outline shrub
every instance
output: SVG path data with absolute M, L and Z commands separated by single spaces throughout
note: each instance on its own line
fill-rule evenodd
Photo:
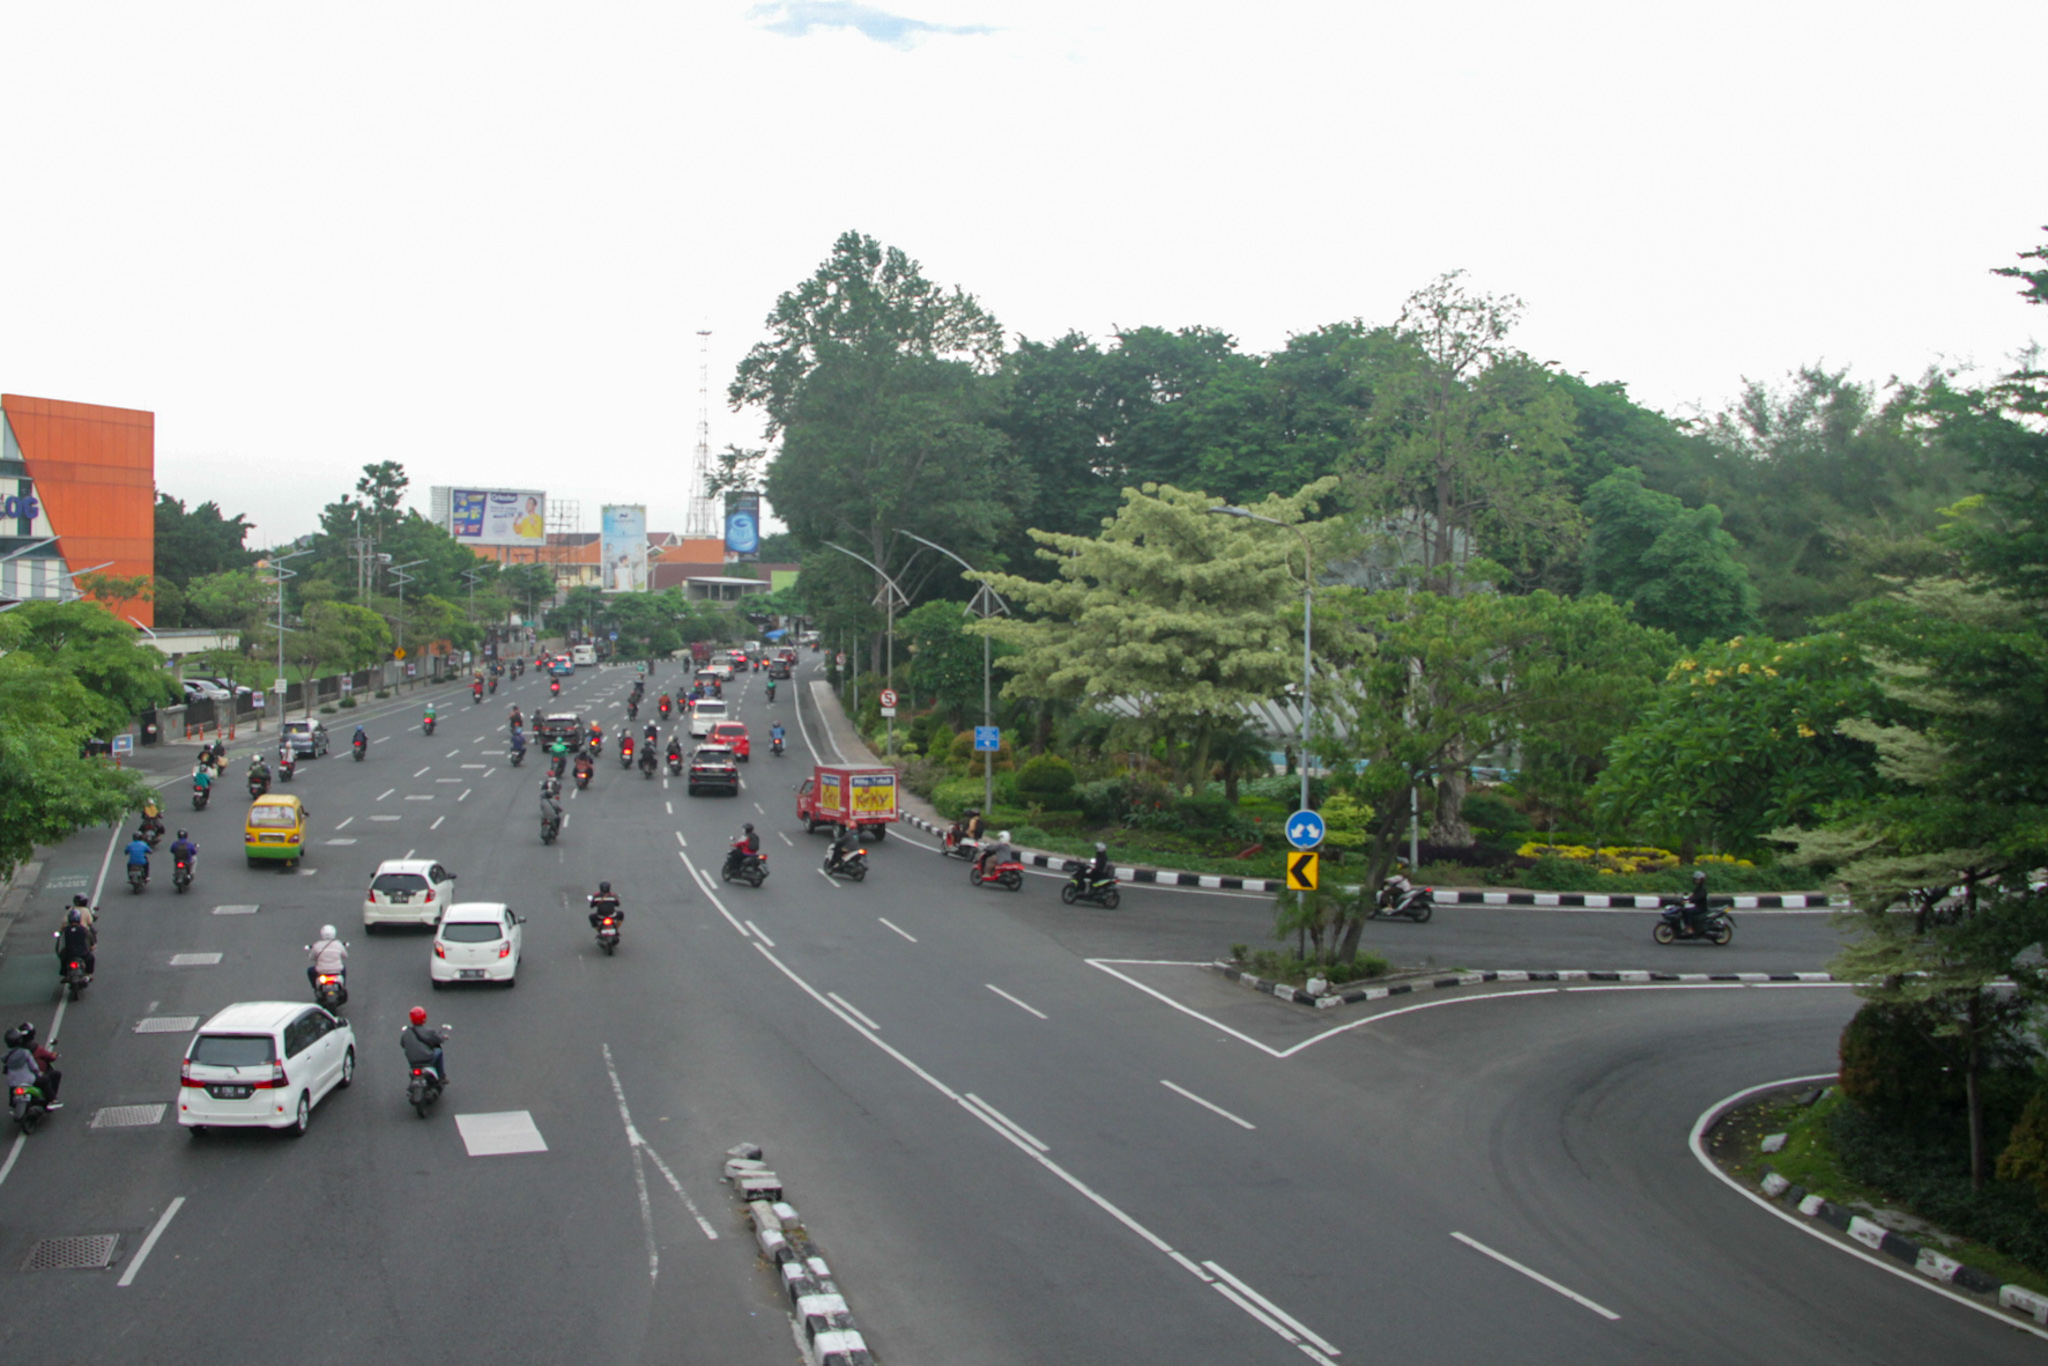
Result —
M 329 704 L 320 706 L 318 709 L 321 714 L 334 714 L 337 709 L 334 705 Z
M 380 689 L 374 692 L 373 696 L 377 699 L 386 699 L 390 697 L 391 693 L 389 689 Z
M 2048 1211 L 2048 1087 L 2035 1092 L 2011 1132 L 2006 1147 L 1997 1160 L 1996 1173 L 1999 1179 L 2025 1185 L 2033 1190 L 2041 1207 Z
M 980 776 L 948 778 L 937 783 L 928 797 L 941 816 L 949 820 L 958 819 L 968 807 L 981 807 L 984 794 L 984 785 Z
M 1869 1002 L 1862 1006 L 1843 1031 L 1840 1040 L 1840 1084 L 1843 1095 L 1871 1112 L 1894 1120 L 1956 1110 L 1963 1102 L 1963 1079 L 1931 1040 L 1939 1022 L 1925 1006 Z
M 1015 786 L 1021 799 L 1037 802 L 1049 808 L 1064 809 L 1071 805 L 1071 795 L 1077 782 L 1073 764 L 1060 756 L 1048 753 L 1031 758 L 1016 771 Z
M 1110 778 L 1076 785 L 1072 793 L 1073 799 L 1085 819 L 1097 824 L 1121 823 L 1127 812 L 1124 796 L 1124 784 L 1122 778 Z
M 342 708 L 347 709 L 356 708 L 357 702 L 353 695 L 349 695 L 341 698 L 338 705 Z
M 1462 806 L 1462 814 L 1467 822 L 1477 828 L 1503 833 L 1527 830 L 1530 826 L 1530 819 L 1495 791 L 1476 790 L 1469 793 Z
M 903 784 L 906 789 L 921 797 L 931 799 L 939 785 L 950 778 L 950 769 L 943 764 L 927 758 L 914 758 L 900 766 Z
M 972 729 L 962 731 L 952 739 L 949 756 L 956 762 L 964 765 L 970 764 L 978 771 L 982 763 L 981 753 L 974 749 L 974 733 Z M 1006 730 L 1001 746 L 995 753 L 995 765 L 999 770 L 1013 767 L 1014 757 Z

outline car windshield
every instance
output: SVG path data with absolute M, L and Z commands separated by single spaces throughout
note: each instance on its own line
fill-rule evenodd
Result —
M 247 1035 L 203 1034 L 195 1042 L 190 1057 L 190 1062 L 210 1066 L 235 1067 L 263 1066 L 273 1062 L 276 1057 L 274 1041 L 270 1035 Z
M 481 922 L 460 921 L 443 923 L 440 935 L 445 941 L 459 943 L 487 943 L 503 938 L 503 927 L 497 922 Z
M 312 724 L 304 721 L 286 722 L 284 729 L 286 733 L 303 735 L 312 733 Z
M 414 873 L 379 873 L 372 882 L 372 891 L 377 893 L 414 892 L 425 890 L 429 884 L 424 876 Z
M 714 699 L 706 699 L 698 702 L 696 708 L 698 715 L 705 716 L 723 715 L 725 708 L 723 701 Z

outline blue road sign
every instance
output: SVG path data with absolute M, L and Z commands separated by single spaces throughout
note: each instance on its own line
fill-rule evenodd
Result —
M 1000 747 L 1000 728 L 993 726 L 975 726 L 974 748 L 977 752 L 986 751 L 998 751 Z
M 133 737 L 126 734 L 120 734 L 112 737 L 111 744 L 111 753 L 116 756 L 126 755 L 132 753 L 133 747 Z
M 618 631 L 611 631 L 609 634 L 609 639 L 614 642 L 618 639 Z
M 1300 850 L 1313 850 L 1321 844 L 1326 834 L 1325 822 L 1316 812 L 1308 810 L 1298 810 L 1288 817 L 1285 828 L 1286 838 L 1293 847 Z

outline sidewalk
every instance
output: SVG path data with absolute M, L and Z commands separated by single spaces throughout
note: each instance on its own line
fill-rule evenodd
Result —
M 830 753 L 841 762 L 861 764 L 886 762 L 863 741 L 845 712 L 841 701 L 828 683 L 822 680 L 813 680 L 808 685 L 809 694 L 823 733 L 812 737 L 821 753 Z M 913 818 L 913 823 L 935 833 L 944 829 L 948 823 L 927 800 L 902 788 L 899 783 L 898 799 L 900 811 Z

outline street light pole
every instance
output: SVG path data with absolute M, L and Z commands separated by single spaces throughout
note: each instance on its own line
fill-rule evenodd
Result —
M 970 606 L 985 622 L 998 612 L 1008 614 L 1008 607 L 984 580 Z M 984 661 L 984 728 L 992 727 L 992 663 L 991 638 L 985 630 L 982 635 Z M 992 767 L 994 751 L 984 749 L 984 813 L 993 809 Z M 946 555 L 960 565 L 970 576 L 981 574 L 959 556 L 928 539 L 906 531 L 903 534 Z
M 406 617 L 404 603 L 404 590 L 407 583 L 411 582 L 413 577 L 403 571 L 427 562 L 424 558 L 405 563 L 388 566 L 388 572 L 398 588 L 399 611 L 398 616 L 398 648 L 400 656 L 404 658 Z
M 296 551 L 271 557 L 271 567 L 276 576 L 278 607 L 277 640 L 277 666 L 275 690 L 278 695 L 280 726 L 284 721 L 286 679 L 284 669 L 285 604 L 284 583 L 286 579 L 296 576 L 295 572 L 284 568 L 284 561 L 311 553 L 314 547 L 306 546 Z M 260 731 L 261 717 L 259 712 L 258 727 Z
M 893 689 L 893 662 L 894 646 L 893 625 L 895 609 L 899 600 L 907 607 L 908 599 L 891 576 L 878 565 L 862 556 L 835 543 L 825 542 L 827 546 L 848 555 L 872 569 L 883 579 L 885 586 L 884 598 L 886 618 L 885 669 L 885 687 Z M 886 754 L 894 756 L 893 728 L 893 716 L 885 718 L 887 726 Z

